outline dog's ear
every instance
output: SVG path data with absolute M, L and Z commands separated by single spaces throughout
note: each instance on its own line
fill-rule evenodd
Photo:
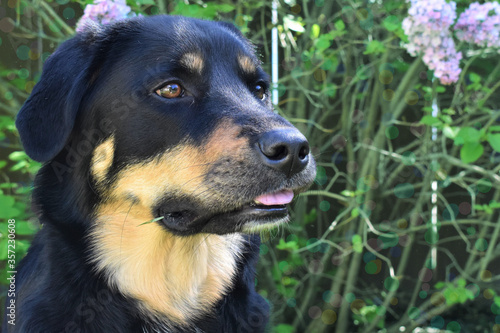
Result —
M 84 33 L 65 42 L 46 60 L 40 81 L 36 84 L 30 96 L 26 101 L 17 116 L 16 123 L 26 153 L 35 160 L 45 162 L 55 157 L 63 148 L 73 128 L 80 103 L 87 89 L 90 65 L 92 60 L 91 44 L 86 37 Z

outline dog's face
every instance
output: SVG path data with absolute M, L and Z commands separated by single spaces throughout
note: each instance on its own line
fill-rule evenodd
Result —
M 33 112 L 22 110 L 18 119 L 18 125 L 26 150 L 34 159 L 68 164 L 68 155 L 78 155 L 73 167 L 86 168 L 90 185 L 98 196 L 102 214 L 109 208 L 128 210 L 145 222 L 154 219 L 172 233 L 179 235 L 202 233 L 223 234 L 256 229 L 286 221 L 288 216 L 287 205 L 294 196 L 309 186 L 315 177 L 315 165 L 307 141 L 299 131 L 272 110 L 268 77 L 261 68 L 251 46 L 233 26 L 203 21 L 159 16 L 147 20 L 138 19 L 96 32 L 90 31 L 54 54 L 25 109 L 34 103 L 38 91 L 58 88 L 46 86 L 52 72 L 64 69 L 71 72 L 63 75 L 65 94 L 60 110 L 51 108 L 50 112 L 64 112 L 62 120 L 51 114 L 45 122 L 63 122 L 61 133 L 47 133 L 51 138 L 33 134 Z M 71 63 L 58 70 L 62 59 Z M 91 148 L 80 154 L 83 143 Z
M 250 249 L 240 232 L 254 232 L 288 220 L 287 206 L 296 195 L 307 188 L 315 178 L 315 164 L 305 137 L 288 122 L 272 111 L 268 78 L 261 68 L 250 43 L 231 25 L 177 17 L 159 16 L 132 19 L 82 33 L 66 42 L 47 60 L 42 77 L 18 115 L 17 124 L 25 149 L 32 158 L 46 163 L 37 177 L 34 198 L 44 221 L 63 231 L 66 241 L 84 243 L 86 260 L 123 294 L 135 300 L 142 312 L 153 318 L 165 317 L 183 325 L 211 310 L 227 291 L 238 271 L 238 258 Z

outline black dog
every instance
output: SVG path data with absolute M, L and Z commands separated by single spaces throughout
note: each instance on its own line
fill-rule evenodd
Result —
M 93 27 L 67 41 L 47 60 L 42 77 L 18 115 L 17 124 L 26 152 L 34 159 L 45 163 L 35 180 L 33 205 L 43 225 L 26 257 L 19 265 L 16 280 L 17 298 L 7 299 L 8 304 L 15 303 L 15 322 L 8 315 L 3 325 L 6 332 L 264 332 L 268 321 L 269 304 L 254 290 L 255 267 L 261 239 L 251 233 L 288 221 L 287 205 L 295 194 L 305 190 L 315 178 L 315 165 L 306 140 L 291 124 L 273 112 L 269 96 L 269 82 L 254 54 L 253 47 L 233 25 L 176 17 L 157 16 L 120 21 L 106 27 Z

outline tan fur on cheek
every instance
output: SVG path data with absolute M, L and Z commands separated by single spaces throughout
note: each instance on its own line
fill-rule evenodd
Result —
M 101 184 L 105 179 L 107 173 L 113 162 L 115 146 L 114 145 L 114 136 L 112 136 L 96 147 L 96 149 L 94 150 L 91 162 L 90 171 L 95 180 L 97 184 Z
M 203 180 L 203 176 L 207 172 L 210 162 L 205 159 L 201 151 L 189 145 L 180 145 L 180 146 L 146 162 L 135 164 L 125 168 L 116 176 L 116 180 L 112 188 L 110 188 L 107 195 L 111 200 L 124 200 L 131 196 L 137 198 L 142 206 L 152 208 L 162 198 L 169 193 L 188 196 L 192 195 L 196 192 L 201 192 L 206 190 Z
M 166 152 L 160 156 L 143 163 L 132 165 L 124 169 L 117 175 L 115 184 L 106 195 L 115 200 L 123 200 L 131 195 L 139 200 L 143 206 L 152 208 L 156 203 L 166 195 L 170 193 L 180 196 L 189 197 L 203 202 L 206 197 L 218 197 L 212 191 L 209 184 L 204 183 L 204 178 L 212 165 L 223 158 L 238 158 L 244 155 L 249 141 L 245 138 L 238 138 L 241 129 L 229 122 L 222 122 L 201 148 L 190 144 L 182 144 L 177 147 Z
M 140 301 L 140 305 L 144 313 L 153 317 L 165 315 L 176 323 L 183 324 L 209 311 L 223 296 L 231 285 L 236 269 L 236 258 L 240 252 L 243 240 L 240 234 L 231 234 L 222 236 L 203 234 L 187 237 L 177 237 L 168 233 L 157 223 L 144 223 L 153 217 L 140 206 L 131 201 L 104 205 L 99 210 L 95 228 L 90 238 L 93 244 L 94 261 L 99 270 L 106 274 L 110 283 L 123 293 Z

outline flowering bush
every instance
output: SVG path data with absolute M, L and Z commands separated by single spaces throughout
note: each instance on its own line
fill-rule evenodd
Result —
M 84 14 L 77 24 L 76 31 L 79 32 L 84 30 L 86 25 L 91 21 L 101 24 L 108 24 L 113 21 L 123 19 L 129 17 L 135 16 L 136 14 L 131 12 L 131 8 L 127 6 L 125 0 L 97 0 L 94 4 L 85 6 Z
M 500 48 L 500 4 L 496 2 L 490 2 L 483 4 L 475 3 L 470 4 L 470 7 L 461 14 L 455 26 L 456 35 L 459 40 L 475 44 L 480 47 L 487 47 Z
M 463 54 L 456 50 L 455 43 L 450 29 L 456 18 L 456 5 L 454 1 L 447 2 L 443 0 L 434 1 L 428 0 L 409 0 L 411 4 L 407 17 L 403 20 L 402 27 L 409 40 L 405 46 L 408 52 L 414 56 L 421 55 L 424 62 L 430 70 L 434 70 L 434 76 L 439 79 L 442 84 L 451 84 L 457 82 L 461 71 L 459 64 Z M 457 38 L 461 41 L 475 44 L 483 48 L 487 47 L 500 48 L 500 3 L 490 2 L 482 4 L 476 2 L 471 4 L 469 8 L 462 13 L 454 27 Z
M 458 64 L 462 58 L 462 53 L 456 51 L 452 35 L 449 29 L 456 17 L 456 3 L 452 2 L 448 3 L 443 0 L 434 1 L 430 0 L 411 0 L 411 6 L 408 12 L 409 16 L 403 20 L 402 26 L 405 33 L 408 36 L 409 42 L 406 46 L 408 52 L 413 56 L 422 55 L 424 63 L 434 72 L 435 77 L 439 78 L 442 84 L 450 84 L 457 81 L 461 70 Z

